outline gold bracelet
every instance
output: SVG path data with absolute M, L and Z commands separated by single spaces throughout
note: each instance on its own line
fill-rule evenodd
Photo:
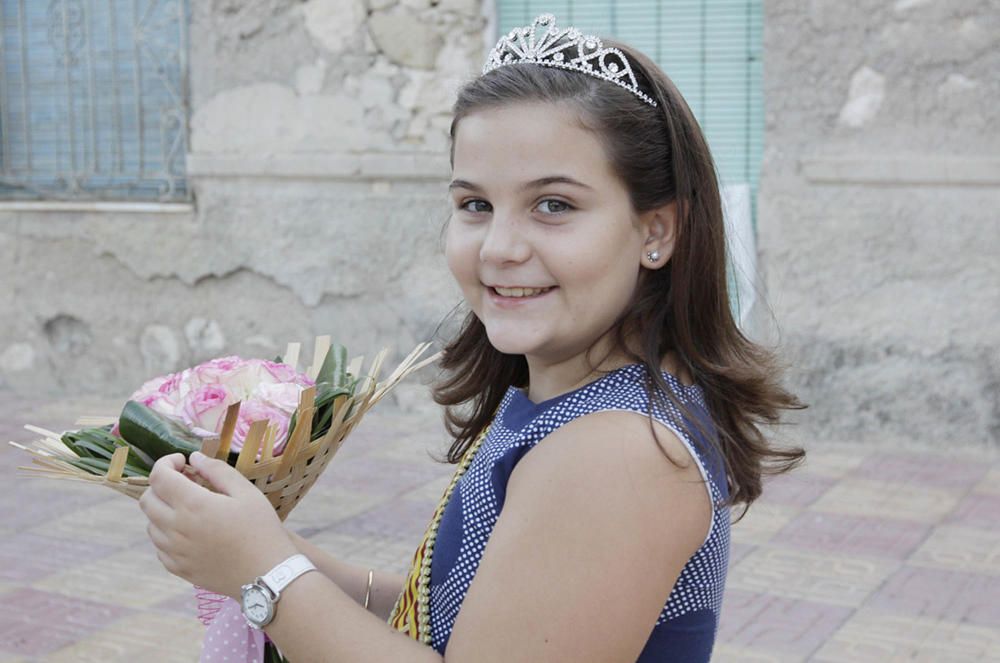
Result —
M 374 570 L 370 568 L 368 572 L 368 576 L 367 587 L 363 607 L 367 610 L 369 605 L 369 601 L 370 597 L 373 580 Z

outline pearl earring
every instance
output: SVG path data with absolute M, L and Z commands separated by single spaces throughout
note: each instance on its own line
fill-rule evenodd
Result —
M 659 252 L 655 251 L 651 252 L 647 252 L 647 257 L 650 261 L 655 263 L 659 260 L 660 256 Z

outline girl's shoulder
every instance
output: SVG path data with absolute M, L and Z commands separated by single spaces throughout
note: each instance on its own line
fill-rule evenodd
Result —
M 646 367 L 640 364 L 629 364 L 616 368 L 578 389 L 541 403 L 530 402 L 524 391 L 512 387 L 505 395 L 476 464 L 494 465 L 499 475 L 508 476 L 525 455 L 539 443 L 572 422 L 576 422 L 566 433 L 584 434 L 592 426 L 598 426 L 605 436 L 607 429 L 601 421 L 610 420 L 617 422 L 611 427 L 618 432 L 610 437 L 638 442 L 642 431 L 650 433 L 650 417 L 660 425 L 655 428 L 659 433 L 653 438 L 661 446 L 665 434 L 677 439 L 662 447 L 670 458 L 692 455 L 704 479 L 711 479 L 717 499 L 723 499 L 727 490 L 723 463 L 712 441 L 715 428 L 701 389 L 697 384 L 687 384 L 671 372 L 663 371 L 662 378 L 671 393 L 664 394 L 661 387 L 649 379 Z M 578 445 L 569 452 L 582 453 L 585 447 Z

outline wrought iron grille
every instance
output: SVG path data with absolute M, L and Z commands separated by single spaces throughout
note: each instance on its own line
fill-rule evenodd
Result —
M 189 192 L 185 177 L 188 106 L 187 42 L 187 0 L 0 0 L 0 199 L 111 200 L 187 201 Z

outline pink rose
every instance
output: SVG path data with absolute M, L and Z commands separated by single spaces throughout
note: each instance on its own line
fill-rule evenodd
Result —
M 237 356 L 230 356 L 211 360 L 197 366 L 192 369 L 198 380 L 202 384 L 215 384 L 224 382 L 239 370 L 250 362 Z
M 303 388 L 295 383 L 261 383 L 256 389 L 253 397 L 285 412 L 290 415 L 297 409 L 301 392 Z
M 168 375 L 154 378 L 146 382 L 133 393 L 129 400 L 141 400 L 152 394 L 158 394 L 162 385 L 172 376 Z
M 213 435 L 220 432 L 226 409 L 236 400 L 223 385 L 209 384 L 201 387 L 191 393 L 184 401 L 181 410 L 182 421 L 199 435 L 203 432 Z
M 182 372 L 178 372 L 167 376 L 159 385 L 158 391 L 163 394 L 170 394 L 177 391 L 184 376 Z
M 279 383 L 293 383 L 305 387 L 312 386 L 316 383 L 303 373 L 301 373 L 286 364 L 263 360 L 261 363 L 263 367 L 270 376 Z
M 288 434 L 290 415 L 271 405 L 256 399 L 252 399 L 242 402 L 239 416 L 230 449 L 237 452 L 241 450 L 252 423 L 264 419 L 277 426 L 277 433 L 275 441 L 274 455 L 279 455 L 282 450 Z

